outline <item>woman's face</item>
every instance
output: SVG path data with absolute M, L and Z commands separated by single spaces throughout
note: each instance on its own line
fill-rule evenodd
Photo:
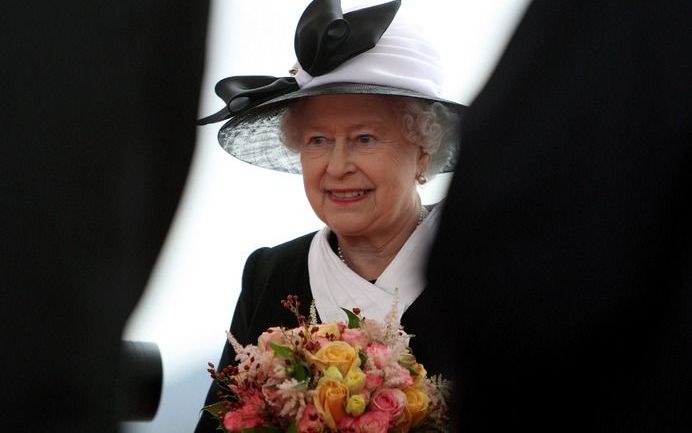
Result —
M 399 113 L 389 97 L 373 95 L 324 95 L 307 98 L 294 108 L 291 124 L 302 163 L 304 185 L 308 199 L 317 216 L 340 236 L 386 237 L 410 224 L 412 215 L 417 215 L 419 203 L 416 188 L 416 174 L 425 170 L 428 158 L 419 146 L 412 144 L 404 137 Z

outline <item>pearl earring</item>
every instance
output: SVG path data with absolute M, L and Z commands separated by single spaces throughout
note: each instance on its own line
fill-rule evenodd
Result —
M 421 185 L 425 184 L 428 180 L 426 176 L 422 173 L 417 173 L 415 177 L 416 181 Z

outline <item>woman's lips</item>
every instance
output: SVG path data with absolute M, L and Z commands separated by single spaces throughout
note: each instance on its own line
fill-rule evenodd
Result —
M 366 197 L 368 193 L 373 190 L 367 189 L 335 189 L 333 190 L 327 190 L 328 195 L 331 200 L 338 202 L 353 202 L 361 200 Z

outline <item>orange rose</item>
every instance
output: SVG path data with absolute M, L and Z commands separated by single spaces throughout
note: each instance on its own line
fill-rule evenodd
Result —
M 344 377 L 353 366 L 358 366 L 360 361 L 354 348 L 348 344 L 342 341 L 333 341 L 325 344 L 314 354 L 307 352 L 306 356 L 311 364 L 316 365 L 321 371 L 331 366 L 336 366 Z
M 314 398 L 314 405 L 317 410 L 324 420 L 325 424 L 332 430 L 336 430 L 338 422 L 346 416 L 345 406 L 348 398 L 348 390 L 346 386 L 338 380 L 327 378 L 321 378 L 318 384 Z
M 427 414 L 430 402 L 430 398 L 420 387 L 414 386 L 410 386 L 402 390 L 406 396 L 407 402 L 405 410 L 410 419 L 411 427 L 415 427 L 417 425 L 424 419 Z

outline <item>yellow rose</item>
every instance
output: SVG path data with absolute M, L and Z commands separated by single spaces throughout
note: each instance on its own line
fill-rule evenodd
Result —
M 326 323 L 324 324 L 316 325 L 318 329 L 316 332 L 311 335 L 314 337 L 326 337 L 328 333 L 334 335 L 338 339 L 342 336 L 339 328 L 336 323 Z
M 415 363 L 416 365 L 416 359 L 414 355 L 410 353 L 402 353 L 404 354 L 400 355 L 399 362 L 403 365 L 407 367 L 412 367 Z
M 416 363 L 414 363 L 410 368 L 417 373 L 417 375 L 413 377 L 415 386 L 421 386 L 425 383 L 424 382 L 427 375 L 427 372 L 422 364 Z
M 322 417 L 327 426 L 331 429 L 336 431 L 337 425 L 342 418 L 346 416 L 345 407 L 348 396 L 348 390 L 344 384 L 337 380 L 328 378 L 322 378 L 318 383 L 314 398 L 314 405 L 318 412 Z
M 365 374 L 357 365 L 349 370 L 343 380 L 349 390 L 352 394 L 358 392 L 365 386 L 366 376 Z
M 344 378 L 342 374 L 339 369 L 335 366 L 330 366 L 324 370 L 323 373 L 323 377 L 333 379 L 338 381 L 343 382 Z
M 364 396 L 360 394 L 356 394 L 350 396 L 347 402 L 346 408 L 346 412 L 350 415 L 357 417 L 364 413 L 367 405 L 367 402 Z
M 403 390 L 407 400 L 406 409 L 405 409 L 411 423 L 411 427 L 415 427 L 417 425 L 424 419 L 427 414 L 430 402 L 429 396 L 419 387 L 415 386 L 404 388 Z
M 322 371 L 331 366 L 337 367 L 342 375 L 346 375 L 349 370 L 354 366 L 358 366 L 360 361 L 354 348 L 342 341 L 335 341 L 324 344 L 314 355 L 307 351 L 306 356 L 308 361 Z

